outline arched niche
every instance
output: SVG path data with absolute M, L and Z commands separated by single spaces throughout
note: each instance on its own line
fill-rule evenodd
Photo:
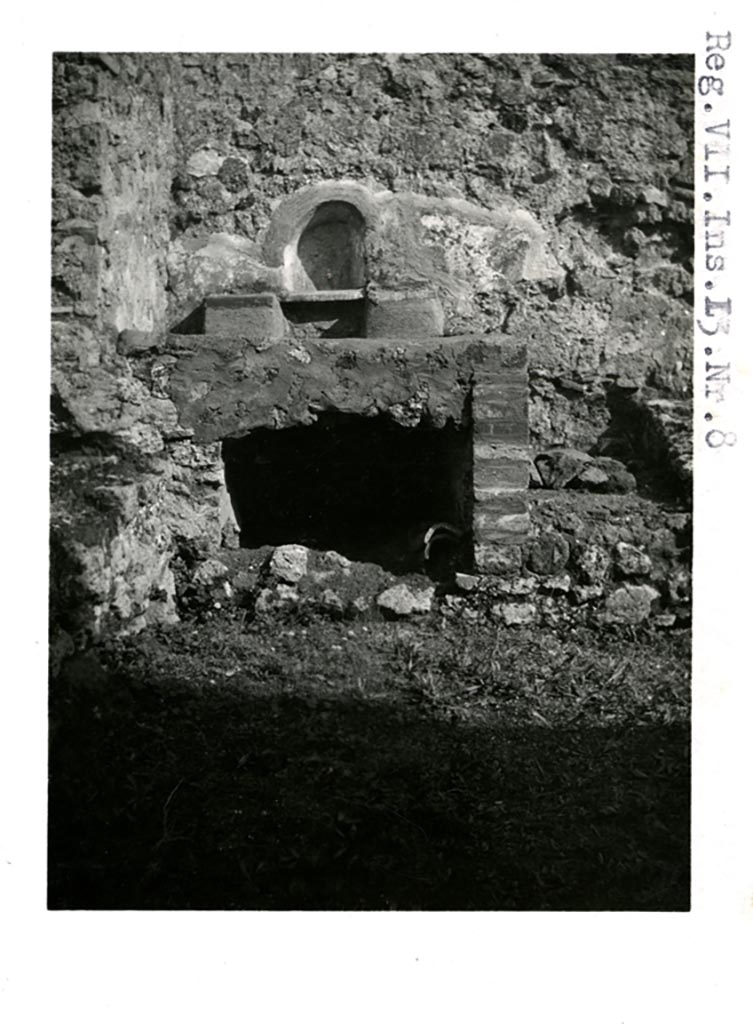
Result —
M 333 291 L 363 288 L 367 280 L 364 245 L 365 221 L 359 210 L 351 203 L 339 200 L 331 200 L 319 204 L 302 230 L 295 245 L 291 270 L 293 287 L 299 291 Z

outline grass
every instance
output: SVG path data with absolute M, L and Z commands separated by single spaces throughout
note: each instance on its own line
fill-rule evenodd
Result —
M 70 665 L 51 693 L 49 906 L 56 909 L 685 910 L 689 905 L 689 634 L 682 632 L 543 631 L 458 623 L 434 618 L 410 624 L 289 619 L 270 625 L 226 617 L 107 643 Z

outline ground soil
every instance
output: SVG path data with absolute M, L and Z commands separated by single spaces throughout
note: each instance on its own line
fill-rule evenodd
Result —
M 408 623 L 332 620 L 299 611 L 271 626 L 233 610 L 129 639 L 109 640 L 70 661 L 51 689 L 49 907 L 62 909 L 685 910 L 689 909 L 689 631 L 638 629 L 541 631 L 444 620 L 435 615 Z

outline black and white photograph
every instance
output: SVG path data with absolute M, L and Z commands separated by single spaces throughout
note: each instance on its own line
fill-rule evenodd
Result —
M 58 9 L 13 8 L 4 70 L 6 307 L 4 460 L 5 702 L 0 718 L 4 793 L 0 851 L 0 1012 L 5 1020 L 168 1021 L 490 1024 L 653 1024 L 748 1020 L 746 984 L 753 947 L 748 505 L 753 367 L 746 341 L 753 315 L 742 247 L 753 231 L 747 195 L 752 163 L 744 105 L 753 73 L 744 26 L 727 5 L 655 3 L 429 7 L 404 5 L 164 6 L 136 1 L 120 11 L 77 0 Z

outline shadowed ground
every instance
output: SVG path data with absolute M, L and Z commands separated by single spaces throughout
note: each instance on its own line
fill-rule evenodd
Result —
M 311 621 L 264 629 L 236 621 L 206 622 L 107 646 L 71 665 L 52 690 L 49 907 L 115 909 L 686 910 L 689 905 L 689 635 L 557 634 L 433 622 L 411 625 Z

